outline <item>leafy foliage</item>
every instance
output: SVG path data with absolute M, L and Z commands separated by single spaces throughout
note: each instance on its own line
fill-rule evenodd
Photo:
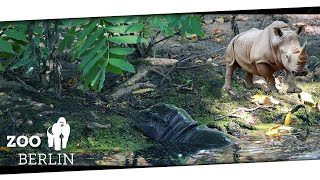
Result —
M 102 89 L 105 79 L 105 75 L 107 71 L 119 74 L 121 74 L 125 71 L 134 73 L 135 71 L 133 66 L 128 61 L 126 56 L 133 53 L 135 49 L 128 46 L 130 44 L 138 44 L 148 42 L 145 38 L 141 37 L 138 33 L 143 30 L 144 25 L 138 22 L 140 18 L 115 17 L 92 19 L 79 23 L 72 23 L 78 20 L 70 20 L 70 29 L 60 45 L 59 50 L 62 51 L 66 48 L 70 48 L 73 55 L 72 59 L 82 59 L 79 67 L 82 72 L 82 78 L 84 81 L 84 86 L 83 90 L 86 91 L 91 87 L 92 89 L 100 91 Z
M 181 35 L 194 34 L 199 35 L 197 36 L 203 37 L 204 35 L 201 25 L 201 19 L 199 16 L 191 15 L 159 15 L 155 16 L 150 16 L 148 21 L 151 28 L 155 29 L 153 30 L 158 30 L 163 33 L 170 36 L 174 35 L 177 33 L 181 33 Z
M 155 16 L 114 17 L 98 18 L 76 19 L 67 19 L 59 20 L 59 25 L 58 30 L 59 34 L 58 51 L 60 54 L 68 51 L 72 56 L 71 61 L 80 60 L 79 70 L 83 72 L 81 78 L 84 82 L 83 90 L 86 91 L 90 89 L 100 91 L 103 87 L 107 72 L 119 74 L 123 74 L 124 72 L 135 73 L 134 67 L 129 61 L 127 57 L 143 47 L 149 50 L 155 43 L 154 39 L 161 33 L 167 36 L 195 34 L 200 37 L 204 36 L 201 26 L 201 18 L 195 15 L 159 15 Z M 3 23 L 0 26 L 0 56 L 14 61 L 7 64 L 0 63 L 0 70 L 4 71 L 9 65 L 11 70 L 24 66 L 28 67 L 28 73 L 31 67 L 44 65 L 50 54 L 52 54 L 52 48 L 48 47 L 48 41 L 50 40 L 46 35 L 45 28 L 54 28 L 49 24 L 45 24 L 44 21 L 34 21 L 32 22 Z M 17 62 L 13 59 L 19 59 Z

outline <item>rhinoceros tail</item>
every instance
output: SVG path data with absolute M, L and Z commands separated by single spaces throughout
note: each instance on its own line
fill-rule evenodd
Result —
M 229 44 L 226 50 L 225 57 L 225 61 L 227 66 L 233 66 L 236 61 L 235 56 L 234 48 L 234 44 L 235 40 L 239 37 L 237 36 L 233 38 Z

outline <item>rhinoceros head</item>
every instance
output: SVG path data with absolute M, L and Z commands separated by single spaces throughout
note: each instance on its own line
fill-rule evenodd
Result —
M 278 43 L 279 51 L 279 55 L 281 59 L 282 64 L 284 65 L 285 69 L 291 73 L 296 76 L 303 76 L 307 75 L 308 72 L 306 66 L 307 58 L 306 45 L 306 41 L 302 47 L 300 45 L 299 39 L 299 35 L 304 32 L 305 26 L 306 25 L 302 24 L 298 26 L 297 30 L 293 31 L 289 28 L 284 28 L 274 27 L 274 32 L 276 36 L 279 36 L 279 45 Z

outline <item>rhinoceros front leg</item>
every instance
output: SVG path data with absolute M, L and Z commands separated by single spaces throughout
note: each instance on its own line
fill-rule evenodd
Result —
M 239 65 L 235 62 L 234 64 L 230 66 L 228 65 L 226 65 L 225 83 L 224 84 L 223 89 L 227 91 L 231 90 L 232 88 L 231 89 L 231 84 L 233 73 L 236 69 L 238 66 Z
M 278 90 L 275 86 L 275 79 L 273 75 L 273 71 L 271 69 L 268 64 L 260 63 L 261 64 L 257 64 L 257 68 L 259 73 L 260 73 L 260 75 L 266 79 L 267 83 L 267 89 L 264 91 L 269 92 L 278 92 Z
M 287 93 L 299 93 L 303 91 L 298 87 L 297 87 L 295 83 L 295 79 L 294 75 L 290 73 L 287 71 L 286 70 L 287 76 L 287 82 L 289 86 L 287 90 Z

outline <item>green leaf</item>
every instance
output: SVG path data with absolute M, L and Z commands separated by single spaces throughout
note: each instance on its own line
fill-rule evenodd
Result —
M 100 40 L 95 47 L 96 48 L 94 48 L 91 50 L 90 51 L 87 55 L 84 56 L 79 67 L 79 69 L 83 69 L 87 64 L 93 57 L 96 53 L 100 51 L 103 46 L 104 46 L 106 42 L 106 38 L 104 38 Z
M 101 68 L 98 72 L 95 77 L 90 83 L 90 84 L 92 87 L 95 86 L 98 81 L 99 78 L 102 71 L 102 66 Z
M 71 23 L 71 26 L 74 27 L 79 26 L 77 25 L 82 25 L 90 21 L 90 19 L 86 18 L 85 19 L 81 18 L 82 19 L 70 19 Z
M 124 17 L 109 17 L 105 18 L 106 21 L 112 24 L 118 24 L 116 25 L 123 24 L 130 24 L 139 22 L 140 18 L 139 16 L 128 16 Z
M 127 61 L 119 59 L 111 58 L 110 57 L 109 62 L 110 64 L 123 70 L 130 72 L 135 73 L 135 71 L 133 65 Z
M 85 92 L 89 90 L 89 86 L 90 82 L 94 79 L 96 74 L 94 73 L 90 73 L 84 77 L 83 76 L 81 77 L 85 79 L 83 87 L 83 91 Z
M 136 23 L 136 24 L 129 25 L 113 26 L 106 27 L 106 29 L 110 32 L 115 33 L 119 33 L 123 34 L 125 33 L 129 34 L 130 33 L 139 32 L 143 30 L 144 26 L 144 25 L 140 23 Z
M 78 42 L 72 49 L 71 51 L 73 54 L 72 58 L 70 59 L 73 61 L 78 57 L 77 54 L 77 52 L 80 46 L 84 43 L 86 39 L 82 39 L 84 40 Z
M 4 71 L 5 70 L 5 66 L 0 62 L 0 72 Z
M 71 27 L 71 23 L 70 19 L 64 19 L 60 20 L 64 26 L 66 26 L 69 30 Z
M 12 25 L 8 22 L 0 22 L 0 29 L 6 29 L 10 27 Z
M 98 91 L 102 91 L 101 90 L 104 84 L 105 80 L 106 70 L 106 66 L 104 66 L 102 72 L 101 71 L 100 81 L 98 87 Z
M 20 60 L 21 61 L 15 64 L 10 67 L 10 70 L 13 70 L 21 67 L 26 65 L 30 63 L 29 59 L 24 58 Z
M 188 16 L 182 21 L 182 25 L 181 30 L 182 34 L 190 33 L 190 26 L 191 28 L 190 20 L 190 16 Z
M 96 19 L 95 21 L 91 23 L 88 27 L 84 29 L 80 35 L 78 37 L 78 41 L 80 42 L 88 35 L 89 35 L 96 26 L 98 22 Z
M 38 22 L 36 22 L 34 26 L 33 32 L 39 36 L 44 32 L 44 28 L 40 27 L 40 23 Z
M 116 74 L 122 75 L 123 73 L 123 71 L 119 68 L 114 66 L 109 63 L 108 63 L 106 67 L 106 70 L 109 72 Z
M 114 43 L 119 44 L 134 44 L 145 43 L 147 42 L 146 39 L 143 38 L 138 36 L 131 36 L 127 35 L 129 36 L 114 36 L 109 38 L 108 40 Z
M 95 65 L 98 60 L 100 60 L 107 51 L 107 49 L 105 49 L 101 51 L 95 58 L 88 62 L 88 63 L 85 67 L 83 71 L 83 75 L 89 74 L 88 73 L 93 66 Z
M 79 57 L 94 43 L 98 37 L 99 36 L 104 32 L 104 30 L 103 32 L 104 28 L 100 28 L 92 34 L 86 41 L 79 51 L 78 53 L 78 57 Z
M 204 37 L 205 34 L 204 33 L 202 30 L 201 23 L 201 19 L 198 17 L 195 16 L 191 18 L 191 24 L 192 32 L 196 34 L 201 37 Z
M 13 70 L 19 68 L 28 64 L 31 64 L 29 63 L 33 60 L 30 57 L 31 53 L 30 49 L 30 45 L 29 44 L 25 46 L 25 49 L 23 54 L 23 58 L 20 60 L 15 64 L 10 67 L 10 70 Z
M 172 14 L 170 15 L 166 15 L 162 16 L 167 20 L 168 24 L 170 24 L 170 26 L 179 27 L 181 22 L 181 17 L 185 15 Z
M 0 40 L 0 50 L 1 50 L 8 53 L 13 53 L 12 48 L 11 42 L 10 44 L 8 41 L 1 39 Z
M 127 55 L 132 53 L 136 50 L 133 48 L 110 48 L 109 51 L 110 53 L 120 55 Z
M 108 61 L 106 60 L 104 60 L 104 62 L 101 68 L 100 69 L 100 70 L 97 74 L 96 76 L 90 84 L 90 85 L 94 87 L 95 86 L 96 86 L 98 82 L 98 78 L 100 80 L 101 79 L 100 76 L 103 71 L 105 72 L 105 69 Z
M 25 32 L 27 30 L 28 24 L 30 22 L 26 21 L 20 21 L 16 22 L 13 22 L 13 24 L 11 24 L 17 26 L 14 28 L 20 31 Z
M 26 35 L 22 32 L 11 29 L 9 30 L 7 30 L 3 33 L 8 37 L 14 39 L 23 41 L 27 41 Z
M 62 53 L 65 49 L 66 48 L 70 48 L 74 40 L 74 35 L 76 27 L 72 27 L 69 31 L 65 36 L 64 38 L 59 45 L 58 50 L 58 52 Z

